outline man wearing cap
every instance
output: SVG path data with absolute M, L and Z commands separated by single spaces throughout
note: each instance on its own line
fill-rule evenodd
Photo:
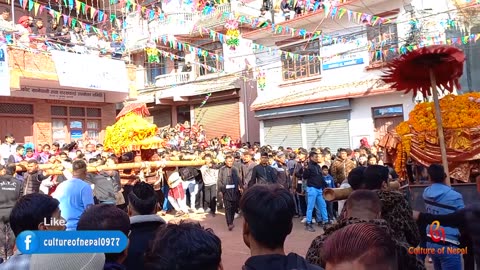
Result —
M 0 155 L 1 157 L 4 161 L 6 163 L 8 159 L 11 155 L 15 154 L 17 145 L 15 142 L 15 140 L 12 134 L 6 134 L 5 138 L 5 142 L 0 146 Z
M 269 163 L 269 156 L 267 152 L 261 152 L 260 164 L 255 166 L 252 173 L 252 176 L 248 184 L 248 188 L 256 184 L 262 184 L 277 183 L 277 173 L 275 169 L 270 166 L 269 167 L 268 161 Z
M 273 168 L 276 169 L 277 173 L 277 182 L 282 185 L 282 186 L 288 190 L 290 190 L 291 184 L 290 176 L 287 165 L 286 164 L 286 158 L 284 152 L 280 151 L 281 152 L 277 152 L 274 163 L 272 165 Z

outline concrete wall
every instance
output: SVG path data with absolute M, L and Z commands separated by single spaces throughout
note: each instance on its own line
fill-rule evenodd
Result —
M 351 147 L 356 149 L 359 145 L 359 141 L 361 137 L 367 137 L 371 143 L 374 139 L 374 121 L 372 115 L 372 108 L 377 107 L 403 104 L 404 120 L 408 119 L 408 115 L 415 105 L 413 102 L 411 94 L 394 93 L 392 94 L 378 95 L 369 97 L 352 99 L 351 102 L 351 117 L 349 122 L 349 126 L 351 141 Z
M 7 103 L 33 104 L 33 133 L 34 143 L 37 144 L 53 143 L 52 138 L 52 123 L 51 106 L 69 106 L 102 108 L 101 126 L 100 141 L 103 141 L 106 127 L 115 123 L 116 113 L 115 104 L 109 103 L 79 102 L 69 101 L 51 100 L 33 99 L 10 97 L 2 97 L 2 102 Z M 1 132 L 10 132 L 16 134 L 15 129 Z M 11 115 L 12 119 L 16 117 L 15 115 Z M 18 126 L 19 130 L 20 129 L 25 127 Z M 17 117 L 27 117 L 25 116 L 19 116 Z M 69 141 L 68 137 L 67 141 Z

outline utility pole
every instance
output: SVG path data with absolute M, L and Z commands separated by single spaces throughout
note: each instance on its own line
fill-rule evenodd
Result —
M 270 4 L 271 18 L 272 24 L 276 23 L 275 22 L 275 13 L 273 5 L 273 0 L 269 0 Z

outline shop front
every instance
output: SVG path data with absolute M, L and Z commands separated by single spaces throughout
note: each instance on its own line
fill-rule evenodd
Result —
M 0 75 L 9 81 L 8 89 L 0 88 L 0 138 L 7 133 L 13 133 L 17 143 L 49 144 L 56 142 L 61 144 L 76 141 L 81 144 L 87 141 L 102 143 L 106 127 L 114 123 L 116 114 L 116 103 L 123 102 L 129 95 L 129 71 L 123 61 L 101 58 L 91 55 L 82 55 L 65 52 L 40 53 L 17 48 L 9 47 L 6 61 L 8 68 L 8 75 L 0 69 Z

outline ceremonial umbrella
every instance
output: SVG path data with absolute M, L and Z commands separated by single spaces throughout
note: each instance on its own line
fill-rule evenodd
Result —
M 443 129 L 443 124 L 438 96 L 437 85 L 451 93 L 455 88 L 460 89 L 459 79 L 463 72 L 463 66 L 465 59 L 464 52 L 455 47 L 442 45 L 434 45 L 414 50 L 400 56 L 389 63 L 386 71 L 382 78 L 383 82 L 390 83 L 398 91 L 405 91 L 405 93 L 412 91 L 415 97 L 419 90 L 425 96 L 432 95 L 434 101 L 436 122 L 442 161 L 443 166 L 447 175 L 447 183 L 450 185 L 447 155 Z

